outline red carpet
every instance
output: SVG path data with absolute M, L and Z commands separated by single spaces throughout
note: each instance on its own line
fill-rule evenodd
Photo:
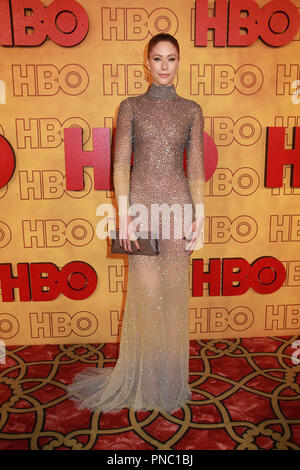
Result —
M 190 381 L 193 391 L 192 400 L 183 408 L 172 415 L 157 411 L 141 412 L 125 409 L 115 413 L 91 412 L 87 410 L 78 411 L 71 400 L 66 396 L 66 385 L 71 382 L 75 373 L 86 367 L 104 367 L 113 366 L 118 355 L 119 344 L 7 346 L 6 364 L 0 364 L 0 450 L 81 450 L 204 450 L 265 449 L 300 450 L 300 364 L 293 364 L 292 357 L 296 350 L 292 346 L 299 336 L 279 337 L 190 341 Z

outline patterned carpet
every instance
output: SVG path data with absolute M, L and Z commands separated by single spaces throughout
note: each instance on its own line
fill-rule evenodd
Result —
M 265 449 L 300 450 L 300 352 L 297 357 L 294 341 L 299 340 L 299 336 L 277 337 L 190 341 L 190 383 L 193 392 L 191 401 L 183 408 L 171 415 L 161 410 L 138 412 L 127 409 L 112 413 L 91 412 L 87 410 L 78 411 L 66 394 L 66 386 L 77 372 L 86 367 L 113 367 L 118 356 L 119 344 L 13 346 L 7 347 L 5 364 L 0 364 L 0 450 L 7 450 L 105 450 L 224 450 Z

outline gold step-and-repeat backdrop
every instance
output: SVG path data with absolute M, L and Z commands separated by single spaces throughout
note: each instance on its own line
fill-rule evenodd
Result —
M 1 283 L 0 340 L 8 344 L 115 342 L 120 340 L 128 274 L 128 257 L 110 255 L 110 240 L 99 236 L 100 228 L 112 222 L 113 214 L 100 212 L 104 204 L 116 208 L 111 176 L 113 160 L 112 141 L 119 104 L 125 97 L 142 94 L 148 89 L 145 49 L 150 38 L 160 32 L 168 32 L 177 38 L 181 47 L 181 63 L 175 86 L 178 94 L 199 103 L 203 110 L 206 141 L 215 143 L 206 147 L 206 169 L 209 174 L 206 184 L 205 222 L 205 248 L 193 252 L 190 261 L 190 339 L 224 338 L 298 334 L 300 330 L 300 204 L 300 135 L 298 131 L 300 109 L 299 36 L 300 0 L 244 1 L 120 0 L 0 0 L 0 71 L 0 205 L 0 277 Z M 94 156 L 95 166 L 80 167 L 80 162 Z

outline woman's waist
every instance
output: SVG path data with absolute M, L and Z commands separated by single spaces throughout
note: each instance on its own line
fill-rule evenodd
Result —
M 139 168 L 133 167 L 131 173 L 131 180 L 142 182 L 148 185 L 155 185 L 159 181 L 163 181 L 161 182 L 167 183 L 171 181 L 176 184 L 177 183 L 185 182 L 187 180 L 183 169 L 179 168 L 170 167 L 156 168 Z
M 186 180 L 176 180 L 176 183 L 169 180 L 165 182 L 161 180 L 154 184 L 150 183 L 146 184 L 131 182 L 129 194 L 131 203 L 141 203 L 149 206 L 152 204 L 190 204 L 192 201 L 190 191 Z

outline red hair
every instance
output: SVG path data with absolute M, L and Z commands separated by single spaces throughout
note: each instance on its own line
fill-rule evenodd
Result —
M 148 44 L 148 58 L 150 57 L 150 53 L 153 47 L 157 45 L 159 42 L 164 41 L 168 41 L 174 45 L 174 46 L 177 50 L 178 54 L 178 59 L 179 57 L 180 51 L 179 44 L 176 38 L 171 35 L 167 33 L 160 33 L 152 37 Z

